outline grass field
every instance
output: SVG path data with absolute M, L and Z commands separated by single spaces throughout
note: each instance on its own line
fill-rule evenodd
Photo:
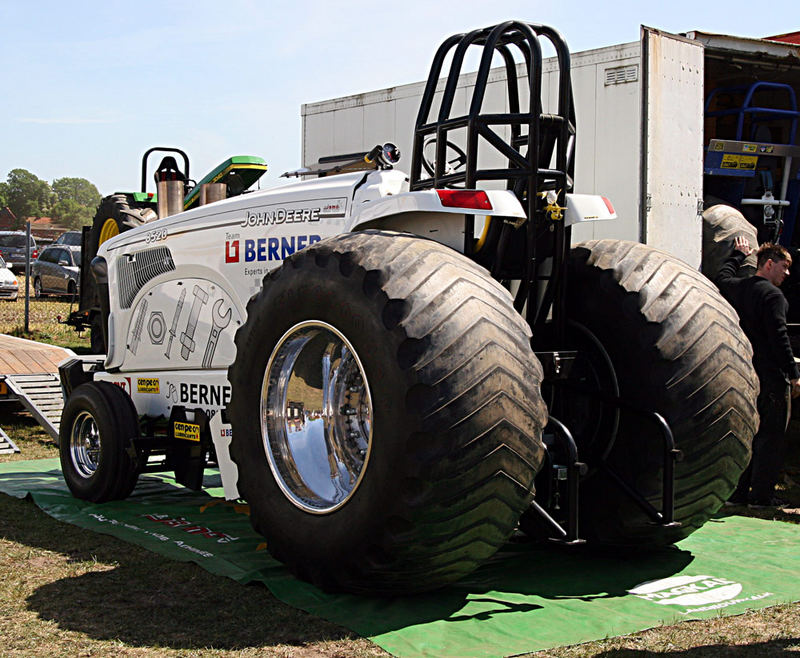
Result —
M 28 325 L 29 333 L 25 334 L 25 303 L 24 299 L 25 283 L 24 277 L 18 277 L 19 287 L 19 298 L 15 301 L 0 301 L 0 333 L 18 336 L 71 348 L 78 353 L 88 351 L 89 345 L 89 332 L 76 333 L 73 327 L 63 324 L 71 311 L 77 309 L 77 299 L 73 305 L 67 297 L 46 296 L 39 299 L 33 298 L 32 287 L 29 305 Z
M 347 630 L 281 603 L 261 585 L 243 586 L 224 578 L 212 575 L 193 564 L 174 562 L 111 537 L 91 533 L 50 518 L 29 501 L 0 495 L 0 656 L 193 656 L 203 657 L 242 656 L 365 656 L 386 655 L 379 647 Z M 791 604 L 737 616 L 656 628 L 643 633 L 533 654 L 552 656 L 727 656 L 748 657 L 777 656 L 800 651 L 800 604 Z M 26 412 L 0 405 L 0 425 L 21 449 L 20 455 L 0 455 L 0 461 L 57 457 L 57 447 Z M 79 336 L 70 328 L 54 321 L 69 314 L 69 303 L 58 300 L 31 300 L 30 324 L 36 338 L 84 351 L 88 348 L 88 336 Z M 792 454 L 782 494 L 792 501 L 792 509 L 776 513 L 736 511 L 791 522 L 800 522 L 800 426 L 793 430 Z M 0 302 L 0 332 L 22 334 L 24 301 Z

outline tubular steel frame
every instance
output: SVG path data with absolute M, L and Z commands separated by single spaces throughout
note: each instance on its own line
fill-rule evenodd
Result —
M 525 226 L 525 259 L 516 305 L 519 311 L 526 305 L 526 318 L 536 334 L 537 325 L 543 325 L 551 312 L 559 335 L 563 336 L 565 319 L 564 304 L 566 256 L 569 248 L 569 232 L 562 219 L 546 212 L 539 192 L 551 190 L 556 193 L 555 207 L 565 208 L 567 192 L 573 188 L 575 125 L 570 73 L 570 54 L 564 38 L 551 27 L 509 20 L 499 25 L 452 36 L 441 45 L 434 58 L 416 121 L 410 179 L 410 190 L 450 187 L 474 189 L 480 181 L 505 180 L 508 189 L 514 192 L 526 210 L 528 221 Z M 546 38 L 556 51 L 558 69 L 557 113 L 543 113 L 541 103 L 543 62 L 540 37 Z M 473 46 L 483 49 L 468 110 L 464 116 L 451 116 L 466 53 Z M 505 71 L 508 111 L 503 113 L 482 113 L 494 53 L 502 58 Z M 463 129 L 467 130 L 466 163 L 463 171 L 445 174 L 448 133 Z M 507 167 L 478 169 L 479 146 L 489 146 L 507 160 Z M 423 144 L 430 135 L 437 137 L 434 175 L 424 179 L 422 165 Z M 470 256 L 473 251 L 474 218 L 466 215 L 464 252 Z M 440 85 L 440 77 L 447 57 L 451 57 L 437 116 L 432 118 L 433 107 Z M 504 225 L 495 257 L 502 260 L 513 226 Z M 542 263 L 548 257 L 554 258 L 548 274 L 543 271 Z M 510 139 L 504 139 L 497 132 L 497 127 L 509 129 Z M 537 291 L 542 281 L 547 281 L 544 297 L 540 298 Z M 515 51 L 523 56 L 519 66 L 514 57 Z M 521 100 L 526 94 L 528 104 L 522 109 Z
M 570 246 L 570 230 L 563 222 L 566 194 L 573 189 L 576 126 L 570 75 L 570 55 L 566 42 L 556 30 L 543 25 L 512 21 L 448 38 L 434 56 L 416 120 L 409 185 L 411 190 L 450 188 L 476 189 L 481 181 L 504 181 L 526 210 L 524 264 L 518 274 L 521 281 L 514 308 L 522 312 L 533 331 L 533 348 L 546 322 L 552 321 L 557 345 L 565 345 L 566 315 L 565 303 L 567 258 Z M 674 462 L 680 458 L 668 423 L 656 413 L 634 408 L 627 401 L 597 393 L 605 404 L 655 422 L 662 440 L 663 477 L 661 511 L 654 508 L 642 495 L 620 477 L 603 458 L 597 466 L 658 525 L 674 526 Z M 553 531 L 553 540 L 571 544 L 580 543 L 578 511 L 579 480 L 588 469 L 579 459 L 578 448 L 567 426 L 551 416 L 547 429 L 566 456 L 568 514 L 563 526 L 541 505 L 534 500 L 531 508 Z M 555 113 L 543 113 L 542 105 L 543 60 L 540 39 L 546 40 L 554 48 L 558 67 L 557 105 Z M 472 47 L 480 48 L 480 60 L 467 113 L 453 117 L 454 103 L 467 52 Z M 507 112 L 485 114 L 482 110 L 495 54 L 501 57 L 505 72 Z M 466 161 L 461 171 L 446 171 L 446 155 L 450 132 L 466 130 Z M 505 271 L 502 264 L 515 224 L 504 222 L 492 256 L 492 276 Z M 487 146 L 508 162 L 506 167 L 478 168 L 480 147 Z M 464 254 L 474 257 L 474 216 L 464 216 Z M 435 139 L 435 159 L 432 176 L 426 176 L 423 167 L 423 147 L 433 135 Z M 497 129 L 507 129 L 508 139 L 500 136 Z M 538 352 L 545 361 L 552 352 Z M 547 193 L 555 193 L 555 200 L 544 198 Z M 433 116 L 437 96 L 439 100 L 438 112 Z M 449 56 L 445 77 L 441 77 Z

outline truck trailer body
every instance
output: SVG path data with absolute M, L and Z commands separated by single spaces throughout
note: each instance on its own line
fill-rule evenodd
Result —
M 712 90 L 748 86 L 763 79 L 788 86 L 800 95 L 800 47 L 796 43 L 739 37 L 694 31 L 681 36 L 642 26 L 640 40 L 571 54 L 571 70 L 576 116 L 581 128 L 577 142 L 575 169 L 576 192 L 605 195 L 612 200 L 619 216 L 618 221 L 586 224 L 574 230 L 575 240 L 605 238 L 634 240 L 662 249 L 699 268 L 701 262 L 703 197 L 712 206 L 717 196 L 704 175 L 706 153 L 712 138 L 733 138 L 720 118 L 705 116 L 704 103 Z M 422 82 L 302 105 L 303 163 L 307 167 L 321 157 L 361 150 L 380 140 L 392 139 L 404 153 L 411 153 L 411 134 L 424 86 Z M 486 111 L 504 110 L 505 69 L 499 67 L 491 72 L 485 103 Z M 544 60 L 543 98 L 553 106 L 559 68 L 555 56 Z M 758 103 L 777 108 L 789 108 L 785 89 L 759 91 Z M 456 100 L 465 110 L 475 78 L 475 73 L 462 75 Z M 798 157 L 788 165 L 792 190 L 797 190 Z M 775 198 L 780 194 L 780 181 L 775 181 Z M 774 166 L 782 173 L 783 160 Z

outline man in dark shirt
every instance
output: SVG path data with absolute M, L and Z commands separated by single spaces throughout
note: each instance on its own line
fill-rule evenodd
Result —
M 757 252 L 757 272 L 750 278 L 736 278 L 736 272 L 746 256 L 752 252 L 746 237 L 740 236 L 735 239 L 734 250 L 724 264 L 715 280 L 722 293 L 739 314 L 741 326 L 753 346 L 753 363 L 760 382 L 761 389 L 757 403 L 760 420 L 759 430 L 753 441 L 753 454 L 750 464 L 741 477 L 737 488 L 729 502 L 736 504 L 749 503 L 751 507 L 771 507 L 786 504 L 773 495 L 783 461 L 785 448 L 785 433 L 789 418 L 790 398 L 800 396 L 800 374 L 791 349 L 786 326 L 787 301 L 778 287 L 790 273 L 791 256 L 782 246 L 765 243 Z

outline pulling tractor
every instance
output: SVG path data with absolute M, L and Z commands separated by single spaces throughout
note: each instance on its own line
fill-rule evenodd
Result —
M 733 311 L 709 281 L 682 261 L 642 244 L 606 239 L 571 245 L 571 227 L 578 222 L 614 217 L 613 207 L 600 197 L 571 194 L 576 133 L 567 45 L 555 29 L 513 21 L 447 38 L 435 55 L 417 119 L 409 175 L 396 168 L 397 149 L 379 146 L 344 166 L 324 163 L 296 173 L 316 175 L 273 189 L 238 195 L 156 219 L 148 217 L 101 243 L 91 263 L 107 354 L 68 362 L 60 371 L 67 394 L 59 445 L 64 476 L 74 496 L 98 502 L 127 497 L 142 472 L 170 470 L 187 487 L 200 488 L 206 466 L 218 466 L 226 498 L 246 500 L 254 528 L 265 537 L 268 550 L 296 574 L 325 588 L 393 595 L 445 586 L 477 568 L 517 531 L 561 543 L 651 548 L 675 543 L 699 527 L 726 501 L 748 461 L 756 420 L 757 381 L 750 362 L 751 350 Z M 542 41 L 555 48 L 559 69 L 555 108 L 542 108 Z M 493 62 L 505 67 L 507 111 L 488 114 L 482 106 Z M 476 50 L 481 60 L 466 114 L 456 112 L 456 92 L 466 55 Z

